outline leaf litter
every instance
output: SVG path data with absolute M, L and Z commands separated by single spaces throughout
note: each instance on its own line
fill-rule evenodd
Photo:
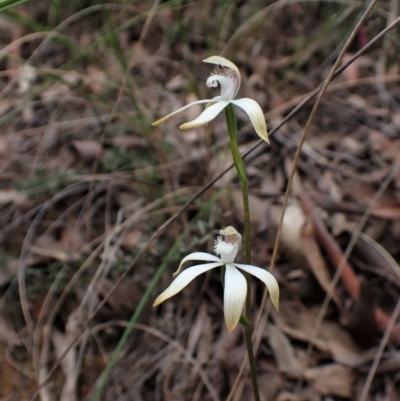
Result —
M 115 1 L 103 10 L 94 4 L 78 6 L 57 1 L 58 14 L 41 4 L 26 3 L 4 17 L 7 24 L 0 24 L 0 151 L 0 259 L 1 263 L 0 346 L 0 398 L 29 400 L 95 307 L 102 301 L 156 229 L 198 189 L 231 164 L 223 118 L 187 133 L 178 131 L 179 119 L 170 121 L 165 128 L 153 130 L 149 123 L 183 104 L 211 94 L 201 81 L 209 72 L 200 60 L 224 50 L 237 63 L 243 74 L 242 94 L 256 99 L 264 107 L 269 128 L 276 126 L 302 98 L 320 84 L 334 60 L 338 48 L 355 20 L 350 4 L 275 2 L 263 9 L 249 2 L 217 6 L 206 0 L 199 7 L 194 3 L 143 16 L 152 6 L 149 2 L 126 5 Z M 280 254 L 275 272 L 282 289 L 280 312 L 269 315 L 257 356 L 257 364 L 262 400 L 326 400 L 357 399 L 399 295 L 400 225 L 399 171 L 395 172 L 399 148 L 399 75 L 395 43 L 391 34 L 354 62 L 328 89 L 303 149 L 283 227 Z M 122 351 L 101 400 L 226 400 L 245 354 L 244 338 L 239 328 L 229 335 L 222 322 L 221 288 L 217 276 L 211 272 L 159 309 L 146 308 Z M 240 184 L 231 170 L 158 238 L 68 352 L 50 381 L 39 390 L 42 401 L 90 399 L 129 319 L 166 254 L 185 226 L 190 229 L 157 289 L 168 284 L 181 256 L 194 248 L 209 252 L 215 235 L 222 226 L 242 225 Z M 271 147 L 260 146 L 246 160 L 250 191 L 253 259 L 255 264 L 269 268 L 277 221 L 296 146 L 311 109 L 308 104 L 271 138 Z M 396 323 L 368 393 L 369 400 L 396 400 L 400 398 L 398 382 L 400 325 Z M 379 4 L 361 29 L 344 62 L 392 20 L 394 0 Z M 371 206 L 370 214 L 335 287 L 331 286 L 346 249 L 364 213 Z M 256 138 L 238 113 L 240 150 L 250 150 Z M 193 217 L 219 189 L 227 190 L 206 216 L 192 225 Z M 246 373 L 233 399 L 252 399 L 250 379 Z M 62 34 L 44 42 L 39 23 L 51 31 L 60 28 Z M 254 314 L 259 306 L 261 287 L 253 283 Z M 386 177 L 395 173 L 378 200 L 374 199 Z M 330 300 L 321 321 L 319 316 L 326 295 Z M 229 45 L 214 40 L 225 36 Z M 17 270 L 26 274 L 16 282 Z M 193 108 L 185 118 L 199 114 Z

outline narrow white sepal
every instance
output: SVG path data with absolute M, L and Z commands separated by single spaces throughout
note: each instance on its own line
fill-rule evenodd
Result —
M 264 114 L 260 106 L 255 100 L 248 98 L 243 98 L 241 99 L 231 100 L 231 103 L 243 109 L 247 114 L 256 132 L 260 138 L 269 143 L 269 139 L 268 136 L 266 123 L 265 119 Z
M 235 328 L 239 321 L 245 302 L 247 291 L 247 286 L 245 277 L 231 264 L 226 264 L 224 287 L 224 315 L 228 331 L 231 332 Z
M 179 292 L 195 278 L 199 275 L 209 270 L 221 265 L 221 263 L 210 263 L 194 266 L 185 270 L 179 275 L 176 278 L 165 291 L 162 292 L 156 299 L 153 306 L 156 306 L 173 296 Z
M 175 115 L 194 105 L 198 104 L 207 103 L 212 101 L 211 99 L 207 99 L 205 100 L 201 100 L 193 102 L 175 111 L 160 119 L 156 121 L 151 124 L 153 126 L 157 126 L 163 123 Z
M 221 260 L 221 259 L 214 255 L 208 253 L 202 252 L 195 252 L 190 254 L 183 258 L 176 272 L 173 273 L 174 276 L 178 275 L 180 272 L 184 263 L 188 261 L 199 261 L 214 262 L 218 262 L 222 265 L 223 264 Z
M 230 102 L 226 100 L 219 100 L 218 102 L 213 104 L 205 109 L 197 118 L 189 122 L 183 124 L 179 126 L 180 129 L 185 130 L 195 128 L 202 125 L 206 124 L 215 118 Z M 208 102 L 212 102 L 214 100 L 208 100 Z
M 234 263 L 234 265 L 240 269 L 245 271 L 250 274 L 256 277 L 264 283 L 267 287 L 273 304 L 277 311 L 279 308 L 279 286 L 276 279 L 272 274 L 265 270 L 255 266 L 243 264 Z

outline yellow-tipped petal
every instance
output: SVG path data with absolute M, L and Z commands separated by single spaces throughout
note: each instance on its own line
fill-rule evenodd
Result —
M 183 258 L 177 270 L 173 274 L 173 276 L 177 276 L 180 272 L 184 263 L 188 261 L 197 261 L 216 262 L 220 262 L 221 266 L 223 264 L 221 260 L 216 256 L 208 253 L 202 252 L 195 252 L 190 254 Z
M 238 76 L 240 79 L 240 72 L 237 66 L 229 60 L 221 56 L 212 56 L 203 60 L 203 62 L 212 64 L 224 67 L 226 67 L 234 71 Z
M 166 290 L 161 293 L 156 299 L 153 306 L 157 306 L 169 298 L 173 296 L 179 292 L 195 278 L 199 275 L 209 270 L 221 265 L 221 263 L 210 263 L 206 264 L 198 265 L 187 269 L 180 274 L 175 279 Z
M 215 118 L 230 102 L 226 100 L 221 100 L 213 104 L 208 107 L 195 119 L 189 122 L 183 124 L 178 127 L 182 130 L 185 130 L 195 128 L 206 124 Z
M 204 100 L 201 100 L 193 102 L 175 111 L 160 119 L 156 121 L 151 124 L 152 126 L 156 126 L 160 125 L 175 115 L 179 113 L 192 106 L 193 105 L 198 104 L 207 103 L 212 101 L 212 99 L 208 99 Z
M 241 99 L 231 100 L 231 103 L 243 109 L 249 117 L 252 124 L 256 132 L 260 138 L 269 143 L 269 139 L 268 136 L 266 123 L 265 119 L 264 114 L 260 106 L 255 100 L 248 98 L 243 98 Z

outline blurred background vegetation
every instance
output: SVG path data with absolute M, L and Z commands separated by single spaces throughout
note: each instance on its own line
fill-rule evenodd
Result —
M 218 93 L 204 84 L 212 69 L 201 60 L 217 53 L 237 63 L 242 75 L 241 96 L 256 99 L 264 110 L 268 127 L 274 128 L 324 80 L 366 5 L 367 1 L 227 0 L 172 1 L 32 0 L 0 12 L 0 399 L 29 401 L 70 342 L 85 327 L 84 334 L 40 390 L 39 399 L 70 401 L 90 399 L 123 331 L 158 270 L 160 278 L 124 348 L 101 396 L 103 400 L 194 400 L 227 399 L 245 351 L 240 329 L 229 336 L 224 329 L 219 272 L 210 272 L 160 308 L 151 309 L 151 300 L 169 284 L 180 258 L 194 250 L 211 252 L 218 230 L 230 224 L 243 231 L 240 186 L 234 172 L 230 171 L 199 197 L 153 241 L 147 243 L 154 233 L 207 183 L 232 163 L 223 116 L 196 130 L 181 132 L 177 126 L 197 116 L 203 108 L 196 105 L 155 129 L 150 123 L 194 100 L 210 98 Z M 299 163 L 282 232 L 282 249 L 274 272 L 282 287 L 281 314 L 265 315 L 257 361 L 263 400 L 321 400 L 358 399 L 383 332 L 371 311 L 378 307 L 389 317 L 399 296 L 400 270 L 400 176 L 397 171 L 400 125 L 399 29 L 395 28 L 353 63 L 331 84 L 314 120 Z M 267 269 L 272 255 L 278 217 L 294 154 L 312 106 L 311 102 L 271 137 L 271 145 L 258 146 L 246 159 L 251 196 L 253 263 Z M 310 333 L 336 269 L 327 249 L 319 243 L 313 227 L 297 198 L 306 192 L 340 250 L 344 250 L 352 233 L 381 185 L 391 173 L 392 177 L 379 200 L 372 205 L 371 215 L 350 259 L 362 290 L 353 298 L 345 283 L 339 282 L 322 323 L 318 340 Z M 380 0 L 362 26 L 343 59 L 347 60 L 399 16 L 399 0 Z M 399 400 L 397 342 L 392 337 L 384 355 L 385 364 L 374 377 L 369 396 L 371 400 Z M 239 144 L 244 153 L 258 141 L 245 115 L 238 112 Z M 128 275 L 87 326 L 88 318 L 126 271 Z M 251 388 L 245 379 L 233 399 L 251 400 Z M 261 299 L 261 287 L 254 286 L 254 312 Z M 316 349 L 306 357 L 310 342 Z M 14 3 L 2 1 L 0 8 Z

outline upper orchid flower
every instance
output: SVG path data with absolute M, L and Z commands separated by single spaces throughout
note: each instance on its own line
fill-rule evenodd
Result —
M 242 236 L 232 227 L 230 226 L 220 231 L 224 238 L 220 237 L 215 241 L 214 252 L 220 256 L 220 258 L 211 254 L 200 252 L 194 252 L 185 257 L 181 262 L 178 269 L 174 274 L 178 276 L 165 291 L 160 294 L 155 301 L 153 306 L 158 305 L 179 292 L 197 276 L 211 269 L 221 266 L 225 266 L 224 289 L 224 312 L 225 320 L 229 333 L 235 328 L 241 316 L 247 293 L 247 285 L 245 277 L 237 268 L 238 268 L 260 279 L 267 287 L 270 294 L 273 305 L 278 309 L 279 299 L 279 286 L 274 276 L 265 270 L 255 266 L 235 263 L 234 260 L 241 244 Z M 213 263 L 197 265 L 187 269 L 180 273 L 183 264 L 190 260 L 200 260 Z
M 189 122 L 182 124 L 179 128 L 183 130 L 190 129 L 206 124 L 212 120 L 226 107 L 231 103 L 243 109 L 247 114 L 257 134 L 265 141 L 269 143 L 265 119 L 261 108 L 257 102 L 250 98 L 234 99 L 237 94 L 240 87 L 241 77 L 239 70 L 235 64 L 221 56 L 212 56 L 202 61 L 207 63 L 214 64 L 219 66 L 219 71 L 212 73 L 205 83 L 209 87 L 217 87 L 219 82 L 221 89 L 221 95 L 210 99 L 195 101 L 158 120 L 151 125 L 158 126 L 176 114 L 195 104 L 206 103 L 210 103 L 202 113 L 195 119 Z

